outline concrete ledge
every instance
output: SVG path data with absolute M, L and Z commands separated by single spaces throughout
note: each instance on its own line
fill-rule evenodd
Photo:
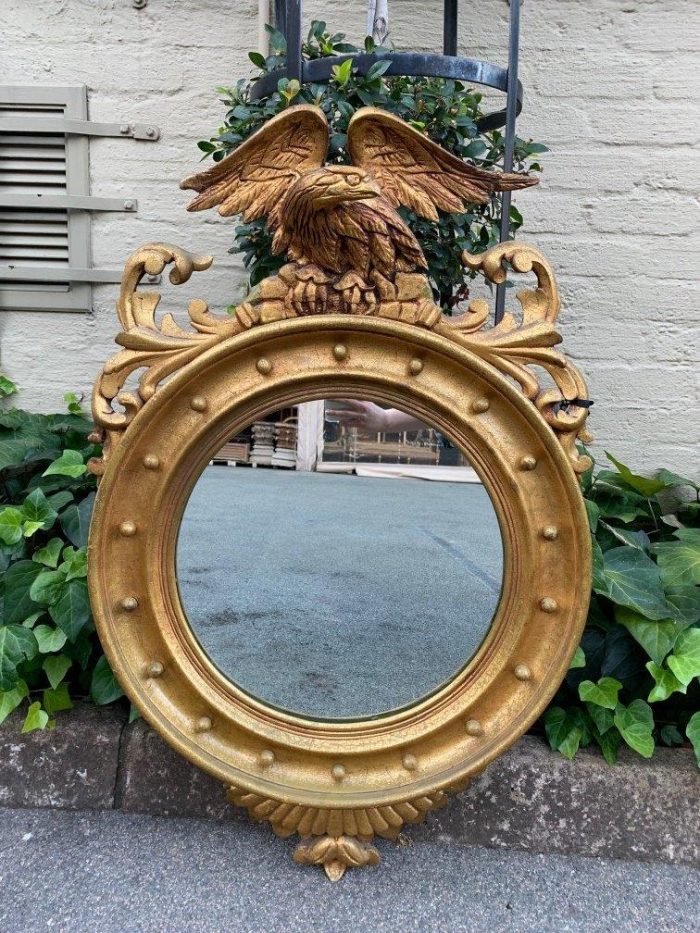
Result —
M 444 809 L 431 815 L 423 825 L 406 828 L 412 840 L 510 848 L 532 852 L 555 853 L 700 865 L 700 826 L 697 819 L 700 776 L 691 751 L 661 749 L 650 762 L 625 753 L 618 764 L 610 768 L 595 752 L 582 751 L 572 763 L 551 752 L 542 740 L 528 735 Z M 0 729 L 0 805 L 11 807 L 48 807 L 78 809 L 115 809 L 169 816 L 183 816 L 248 821 L 244 811 L 226 804 L 223 787 L 173 752 L 142 720 L 126 726 L 124 711 L 118 708 L 99 709 L 86 704 L 59 716 L 56 730 L 19 735 L 20 717 L 11 717 Z
M 142 719 L 128 726 L 124 731 L 116 789 L 116 806 L 123 810 L 164 816 L 247 819 L 246 811 L 228 804 L 223 785 L 191 764 L 171 748 Z
M 697 815 L 700 802 L 700 773 L 690 750 L 659 748 L 648 762 L 623 749 L 617 764 L 611 767 L 592 749 L 582 749 L 572 762 L 551 751 L 543 739 L 525 735 L 516 746 L 495 762 L 463 793 L 455 796 L 448 807 L 436 812 L 430 821 L 410 832 L 414 839 L 433 837 L 439 832 L 448 840 L 471 845 L 515 848 L 532 852 L 570 854 L 700 865 L 700 822 Z
M 110 809 L 114 807 L 116 778 L 118 768 L 121 736 L 126 722 L 126 712 L 120 705 L 102 708 L 82 703 L 69 712 L 58 714 L 56 729 L 20 734 L 24 713 L 15 712 L 0 726 L 0 805 L 8 807 L 52 807 L 72 809 Z

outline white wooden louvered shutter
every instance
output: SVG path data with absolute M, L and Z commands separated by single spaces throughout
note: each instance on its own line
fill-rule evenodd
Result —
M 87 195 L 89 191 L 88 158 L 88 141 L 85 137 L 41 130 L 41 121 L 59 118 L 87 119 L 86 93 L 84 88 L 0 87 L 0 118 L 31 118 L 34 125 L 30 131 L 0 132 L 0 309 L 33 310 L 87 310 L 91 308 L 91 285 L 60 278 L 60 271 L 71 267 L 89 267 L 90 249 L 90 219 L 88 213 L 41 206 L 41 198 L 59 195 Z M 9 266 L 14 272 L 11 281 L 2 277 L 2 266 Z M 35 201 L 40 203 L 9 206 L 4 201 Z M 28 274 L 17 279 L 25 268 Z

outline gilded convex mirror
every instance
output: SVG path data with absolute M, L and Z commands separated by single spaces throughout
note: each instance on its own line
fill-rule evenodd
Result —
M 528 274 L 537 283 L 518 292 L 519 310 L 491 327 L 489 302 L 475 298 L 463 315 L 447 318 L 433 302 L 419 245 L 395 209 L 403 204 L 428 217 L 530 179 L 475 170 L 452 157 L 400 120 L 369 108 L 357 112 L 348 134 L 354 167 L 324 167 L 328 133 L 322 111 L 302 105 L 285 111 L 214 168 L 182 183 L 198 192 L 191 207 L 268 219 L 275 244 L 289 261 L 229 314 L 214 315 L 201 300 L 190 301 L 188 327 L 157 311 L 160 294 L 137 288 L 144 277 L 170 268 L 170 282 L 180 285 L 212 262 L 166 244 L 145 245 L 127 261 L 118 303 L 120 351 L 107 363 L 96 384 L 93 405 L 104 455 L 91 466 L 101 479 L 90 539 L 90 589 L 97 627 L 111 665 L 133 703 L 174 748 L 224 784 L 230 799 L 283 837 L 299 834 L 296 862 L 323 866 L 330 878 L 380 859 L 372 837 L 390 837 L 443 804 L 517 739 L 541 714 L 565 674 L 583 627 L 590 585 L 589 535 L 577 476 L 589 465 L 575 445 L 586 420 L 586 386 L 578 370 L 556 350 L 559 300 L 551 266 L 537 250 L 520 242 L 504 243 L 463 261 L 493 284 Z M 298 405 L 316 401 L 327 456 L 314 473 L 294 470 Z M 246 467 L 216 466 L 217 459 L 247 461 Z

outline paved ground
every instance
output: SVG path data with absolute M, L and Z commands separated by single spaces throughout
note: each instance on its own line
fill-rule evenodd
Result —
M 184 517 L 178 549 L 178 571 L 183 602 L 194 629 L 214 662 L 239 684 L 271 703 L 311 715 L 331 717 L 372 715 L 413 701 L 452 677 L 471 656 L 484 637 L 498 601 L 502 575 L 502 547 L 495 511 L 482 485 L 240 468 L 208 467 L 195 488 Z
M 351 871 L 335 886 L 328 882 L 320 869 L 296 867 L 290 859 L 291 843 L 277 840 L 266 827 L 130 815 L 117 812 L 84 813 L 44 810 L 0 810 L 0 930 L 4 933 L 153 933 L 229 933 L 335 933 L 355 931 L 418 933 L 507 933 L 521 931 L 544 933 L 689 933 L 697 929 L 700 912 L 700 873 L 689 868 L 576 857 L 529 855 L 510 851 L 467 848 L 445 844 L 381 845 L 383 860 L 379 868 Z

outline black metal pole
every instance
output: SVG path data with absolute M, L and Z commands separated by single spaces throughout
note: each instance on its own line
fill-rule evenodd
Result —
M 285 33 L 287 45 L 287 66 L 286 71 L 288 79 L 302 82 L 301 21 L 302 23 L 302 0 L 288 0 L 286 14 Z
M 519 47 L 520 9 L 521 0 L 510 0 L 510 10 L 509 48 L 504 160 L 503 169 L 507 172 L 512 172 L 515 141 L 515 128 L 517 112 L 518 69 Z M 500 243 L 509 239 L 511 192 L 502 192 L 501 200 Z M 497 286 L 495 313 L 495 324 L 499 323 L 503 317 L 505 305 L 505 283 Z
M 286 0 L 274 0 L 274 16 L 275 26 L 277 30 L 286 36 Z
M 443 35 L 443 51 L 444 55 L 453 56 L 457 55 L 458 0 L 444 0 Z

